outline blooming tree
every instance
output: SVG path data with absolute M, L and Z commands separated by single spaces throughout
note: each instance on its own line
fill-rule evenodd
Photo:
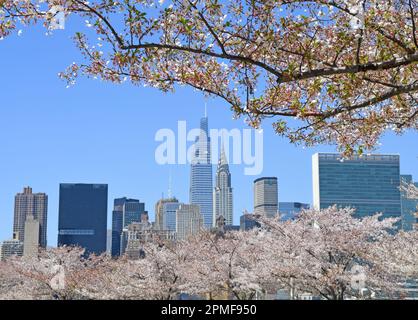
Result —
M 88 297 L 83 292 L 90 282 L 94 282 L 99 270 L 98 267 L 103 259 L 103 257 L 97 257 L 93 255 L 88 258 L 84 257 L 84 249 L 73 247 L 60 247 L 50 250 L 42 250 L 38 256 L 30 257 L 24 257 L 10 260 L 8 268 L 9 272 L 14 274 L 13 288 L 12 292 L 19 292 L 21 298 L 28 299 L 52 299 L 65 300 L 84 299 Z
M 373 148 L 384 131 L 390 128 L 400 133 L 407 129 L 418 129 L 418 42 L 417 0 L 246 0 L 229 1 L 207 0 L 97 0 L 88 2 L 83 0 L 1 0 L 0 23 L 0 37 L 5 37 L 22 26 L 42 22 L 48 29 L 54 29 L 57 5 L 65 16 L 81 16 L 90 30 L 75 33 L 74 39 L 85 59 L 72 65 L 60 75 L 71 84 L 81 74 L 118 83 L 129 81 L 135 84 L 152 86 L 164 91 L 173 91 L 176 85 L 186 85 L 226 101 L 237 116 L 244 115 L 251 126 L 258 127 L 265 117 L 274 117 L 274 128 L 278 134 L 288 137 L 292 142 L 310 145 L 318 143 L 336 143 L 346 155 Z
M 382 241 L 377 244 L 372 252 L 370 252 L 373 256 L 373 260 L 377 260 L 387 273 L 400 275 L 405 279 L 418 279 L 418 248 L 417 244 L 418 238 L 418 231 L 415 230 L 408 232 L 401 231 L 393 237 L 387 237 Z M 386 256 L 390 256 L 390 258 L 386 260 Z
M 100 266 L 102 270 L 95 283 L 90 283 L 90 287 L 86 289 L 87 294 L 94 299 L 119 299 L 130 300 L 134 299 L 169 300 L 177 299 L 182 292 L 181 287 L 184 282 L 185 267 L 184 263 L 193 252 L 187 247 L 183 247 L 182 243 L 162 246 L 155 243 L 150 243 L 145 245 L 143 249 L 144 253 L 142 258 L 138 260 L 130 260 L 125 257 L 115 260 L 109 260 L 104 264 Z
M 247 299 L 264 298 L 263 293 L 275 293 L 279 289 L 289 290 L 294 300 L 306 293 L 326 299 L 357 299 L 390 297 L 405 298 L 403 285 L 418 278 L 418 253 L 417 248 L 418 232 L 392 232 L 397 219 L 391 218 L 382 219 L 380 214 L 361 218 L 353 217 L 354 210 L 349 208 L 341 209 L 335 207 L 319 210 L 304 210 L 295 221 L 283 221 L 259 216 L 260 227 L 249 231 L 235 232 L 214 232 L 204 231 L 186 240 L 170 244 L 146 243 L 143 248 L 143 255 L 137 260 L 129 260 L 127 256 L 116 260 L 106 255 L 85 257 L 83 249 L 65 247 L 41 251 L 37 257 L 12 258 L 0 264 L 0 299 L 122 299 L 126 300 L 141 299 L 166 300 L 179 299 L 182 293 L 208 299 Z
M 380 219 L 381 215 L 370 216 L 359 219 L 353 217 L 354 209 L 347 208 L 341 209 L 334 206 L 327 209 L 319 210 L 304 210 L 295 221 L 282 222 L 278 220 L 262 219 L 264 227 L 268 229 L 270 238 L 266 245 L 265 266 L 282 286 L 290 288 L 296 294 L 306 292 L 327 299 L 344 299 L 348 297 L 362 298 L 364 289 L 368 289 L 369 293 L 378 293 L 383 291 L 388 295 L 399 289 L 397 285 L 400 273 L 391 273 L 383 267 L 383 261 L 396 261 L 391 252 L 378 249 L 384 238 L 391 238 L 387 231 L 392 229 L 397 219 L 392 218 Z M 408 252 L 399 245 L 400 255 L 408 255 Z M 395 237 L 394 243 L 399 244 Z
M 13 269 L 9 263 L 1 262 L 0 260 L 0 300 L 19 299 L 26 299 L 28 298 L 25 292 L 24 287 L 24 281 L 22 277 L 14 272 Z
M 409 184 L 402 184 L 401 187 L 401 191 L 403 191 L 408 198 L 413 199 L 418 199 L 418 188 L 415 184 L 411 183 Z
M 194 295 L 206 296 L 210 299 L 225 299 L 232 298 L 242 300 L 253 299 L 257 293 L 262 291 L 264 282 L 267 282 L 262 271 L 261 260 L 259 259 L 262 248 L 261 240 L 263 232 L 256 230 L 244 232 L 233 232 L 221 233 L 203 232 L 197 236 L 189 240 L 188 245 L 192 247 L 194 252 L 199 253 L 187 261 L 184 270 L 186 273 L 183 288 L 187 293 Z

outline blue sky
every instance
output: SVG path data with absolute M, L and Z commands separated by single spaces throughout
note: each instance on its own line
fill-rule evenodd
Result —
M 231 111 L 222 101 L 211 99 L 207 100 L 199 93 L 183 87 L 172 94 L 164 94 L 152 88 L 134 87 L 128 84 L 117 85 L 86 79 L 80 79 L 75 87 L 67 89 L 65 84 L 56 75 L 79 56 L 70 38 L 72 30 L 58 31 L 52 36 L 45 36 L 43 28 L 25 29 L 20 37 L 13 36 L 0 42 L 0 240 L 9 239 L 12 233 L 14 195 L 29 184 L 35 191 L 49 194 L 48 245 L 56 245 L 59 182 L 109 183 L 109 227 L 113 198 L 124 196 L 138 198 L 146 202 L 146 208 L 154 221 L 154 205 L 163 192 L 167 194 L 170 167 L 173 178 L 173 192 L 181 201 L 188 202 L 189 174 L 189 165 L 169 166 L 158 166 L 154 159 L 154 152 L 159 143 L 154 140 L 155 132 L 162 128 L 177 129 L 177 120 L 186 120 L 188 128 L 197 127 L 206 101 L 208 105 L 209 124 L 211 128 L 247 128 L 242 119 L 233 120 Z M 327 146 L 305 149 L 290 144 L 285 140 L 275 135 L 267 123 L 264 127 L 264 176 L 277 176 L 279 180 L 279 201 L 291 201 L 312 202 L 311 161 L 312 154 L 319 151 L 335 151 L 334 147 Z M 401 154 L 401 171 L 418 177 L 418 132 L 410 132 L 402 136 L 389 134 L 382 139 L 382 145 L 376 152 Z M 243 166 L 231 166 L 232 180 L 234 191 L 234 223 L 238 223 L 243 209 L 252 210 L 252 182 L 257 176 L 245 176 Z

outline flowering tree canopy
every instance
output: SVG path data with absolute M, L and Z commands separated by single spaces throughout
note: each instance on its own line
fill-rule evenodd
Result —
M 293 287 L 295 294 L 309 292 L 326 299 L 343 299 L 348 296 L 361 298 L 366 288 L 370 294 L 382 291 L 387 295 L 391 295 L 399 288 L 398 283 L 404 274 L 399 270 L 390 273 L 383 266 L 386 260 L 395 264 L 396 258 L 389 251 L 381 250 L 379 245 L 386 239 L 391 239 L 393 244 L 399 244 L 401 238 L 394 239 L 388 232 L 398 220 L 393 218 L 382 219 L 379 214 L 358 219 L 353 217 L 354 209 L 349 208 L 339 209 L 334 206 L 320 211 L 314 210 L 304 210 L 296 221 L 282 222 L 278 220 L 263 219 L 263 223 L 269 231 L 265 251 L 265 266 L 272 274 L 275 279 L 285 287 Z M 403 265 L 406 269 L 415 267 L 411 261 L 417 258 L 413 256 Z M 401 250 L 397 254 L 404 256 L 409 254 Z M 391 251 L 400 250 L 400 246 Z
M 404 282 L 418 279 L 418 253 L 417 249 L 418 231 L 389 233 L 398 219 L 381 219 L 380 214 L 360 219 L 354 218 L 352 209 L 339 209 L 335 206 L 320 211 L 306 210 L 294 221 L 282 222 L 278 219 L 260 218 L 261 227 L 249 231 L 218 233 L 204 231 L 186 240 L 164 245 L 152 243 L 145 244 L 141 258 L 137 260 L 130 260 L 125 257 L 114 259 L 108 256 L 98 256 L 84 257 L 82 249 L 69 247 L 49 249 L 32 258 L 12 258 L 0 264 L 0 299 L 179 299 L 182 294 L 209 299 L 246 299 L 263 298 L 265 293 L 274 294 L 279 289 L 290 291 L 295 299 L 305 293 L 325 299 L 336 299 L 405 297 Z
M 251 126 L 258 127 L 264 118 L 273 116 L 275 132 L 289 138 L 291 142 L 312 145 L 319 143 L 335 143 L 346 155 L 373 148 L 384 131 L 390 128 L 400 133 L 407 129 L 418 129 L 418 20 L 416 0 L 247 0 L 228 1 L 208 0 L 96 0 L 88 2 L 83 0 L 0 0 L 0 37 L 5 37 L 22 26 L 42 21 L 49 30 L 56 28 L 56 14 L 82 16 L 90 30 L 75 33 L 74 40 L 84 56 L 84 60 L 72 65 L 60 75 L 71 84 L 81 74 L 118 83 L 126 81 L 158 88 L 164 91 L 173 91 L 176 85 L 186 85 L 223 99 L 231 106 L 236 116 L 244 115 Z

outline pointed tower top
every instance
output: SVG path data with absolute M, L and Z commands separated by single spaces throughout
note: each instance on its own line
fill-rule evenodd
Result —
M 171 199 L 172 197 L 172 174 L 171 167 L 169 173 L 169 178 L 168 193 L 168 198 Z
M 219 165 L 223 165 L 228 164 L 228 163 L 225 151 L 225 146 L 222 140 L 221 152 L 219 160 Z
M 207 118 L 207 104 L 205 101 L 205 110 L 204 117 Z

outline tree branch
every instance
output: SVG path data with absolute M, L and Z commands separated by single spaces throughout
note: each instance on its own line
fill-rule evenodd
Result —
M 418 52 L 416 53 L 407 55 L 400 58 L 385 61 L 381 62 L 371 62 L 363 64 L 358 64 L 350 66 L 330 68 L 325 68 L 317 69 L 295 74 L 283 76 L 283 77 L 279 83 L 286 83 L 300 80 L 304 80 L 317 77 L 334 75 L 341 74 L 345 74 L 362 72 L 371 71 L 392 69 L 398 67 L 411 64 L 418 61 Z

